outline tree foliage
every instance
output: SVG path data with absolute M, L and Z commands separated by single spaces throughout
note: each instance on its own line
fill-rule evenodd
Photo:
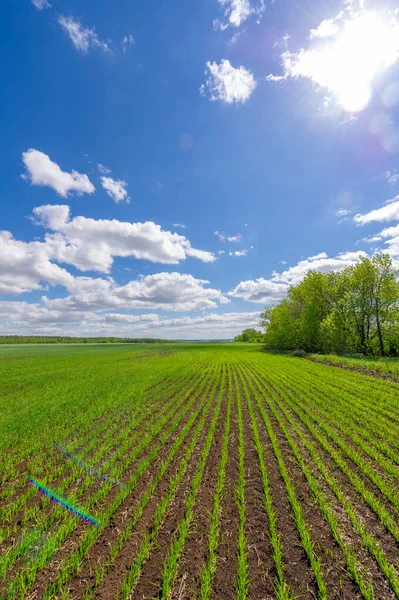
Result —
M 264 338 L 267 347 L 279 349 L 300 349 L 310 352 L 335 352 L 339 353 L 358 352 L 365 354 L 386 355 L 399 355 L 399 284 L 397 280 L 398 272 L 393 266 L 390 256 L 386 254 L 378 254 L 371 258 L 361 258 L 357 264 L 340 271 L 325 273 L 310 271 L 299 285 L 290 287 L 286 296 L 278 305 L 267 307 L 261 314 L 261 325 L 266 331 Z
M 38 344 L 42 343 L 51 344 L 55 344 L 60 343 L 64 344 L 69 343 L 119 343 L 169 343 L 169 340 L 154 338 L 129 338 L 107 337 L 82 337 L 60 336 L 34 336 L 12 335 L 0 336 L 0 344 Z
M 239 335 L 237 335 L 234 339 L 235 342 L 249 342 L 253 343 L 258 342 L 262 342 L 264 339 L 262 332 L 257 330 L 253 328 L 248 328 L 243 330 L 243 332 Z

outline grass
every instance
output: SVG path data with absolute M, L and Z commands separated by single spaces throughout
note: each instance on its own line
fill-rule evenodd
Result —
M 312 354 L 305 355 L 312 360 L 337 366 L 353 369 L 360 369 L 371 374 L 377 374 L 386 377 L 390 377 L 399 381 L 399 358 L 395 357 L 379 357 L 356 355 L 346 355 L 342 356 L 331 354 Z
M 230 344 L 170 344 L 160 354 L 150 345 L 67 345 L 0 347 L 0 545 L 0 598 L 76 598 L 115 597 L 126 600 L 145 593 L 161 599 L 193 597 L 208 600 L 217 597 L 251 598 L 252 583 L 262 596 L 285 600 L 314 597 L 321 600 L 347 594 L 372 600 L 399 597 L 399 502 L 396 491 L 399 478 L 399 387 L 394 381 L 369 377 L 357 371 L 330 368 L 326 356 L 313 361 L 263 352 L 258 345 Z M 36 491 L 27 481 L 30 476 L 97 519 L 102 526 L 91 525 Z M 344 357 L 341 364 L 380 372 L 395 377 L 395 362 Z M 248 545 L 253 527 L 259 531 L 258 568 L 253 572 Z M 200 496 L 210 499 L 208 512 L 202 511 L 200 531 L 196 526 Z M 250 510 L 256 501 L 264 517 L 260 525 Z M 297 555 L 295 568 L 287 557 L 293 547 Z M 248 490 L 257 495 L 248 503 Z M 195 555 L 195 564 L 186 558 Z

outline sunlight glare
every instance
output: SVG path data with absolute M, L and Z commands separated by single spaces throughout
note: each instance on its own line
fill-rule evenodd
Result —
M 396 62 L 399 56 L 399 24 L 395 16 L 389 21 L 378 16 L 375 11 L 370 11 L 344 21 L 337 36 L 327 39 L 307 50 L 303 49 L 296 53 L 286 52 L 283 57 L 286 76 L 301 77 L 308 77 L 321 86 L 327 88 L 336 96 L 339 103 L 347 112 L 359 112 L 367 106 L 371 98 L 373 89 L 372 84 L 377 75 Z

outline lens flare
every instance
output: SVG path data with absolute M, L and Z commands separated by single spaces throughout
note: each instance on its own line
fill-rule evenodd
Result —
M 98 472 L 84 463 L 78 459 L 57 442 L 58 441 L 53 440 L 54 444 L 57 448 L 62 453 L 81 467 L 95 476 L 113 485 L 117 486 L 121 485 L 117 482 L 112 480 Z
M 29 483 L 34 486 L 42 493 L 48 497 L 52 500 L 74 514 L 96 526 L 101 526 L 100 522 L 89 515 L 78 509 L 66 501 L 36 480 L 32 477 L 28 477 Z

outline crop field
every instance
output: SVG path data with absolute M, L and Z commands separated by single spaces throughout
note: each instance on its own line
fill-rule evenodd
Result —
M 390 599 L 399 598 L 399 383 L 292 357 L 267 354 L 254 345 L 226 344 L 116 345 L 0 347 L 0 599 L 13 599 L 204 599 Z

